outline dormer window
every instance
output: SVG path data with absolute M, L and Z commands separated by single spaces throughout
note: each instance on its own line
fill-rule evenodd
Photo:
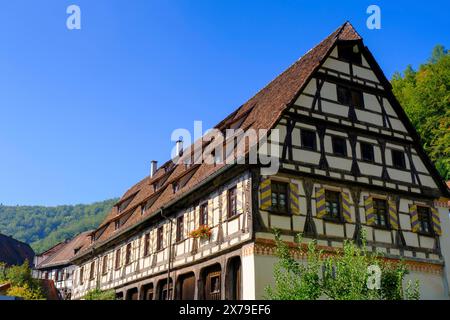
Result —
M 172 184 L 173 188 L 173 192 L 175 193 L 179 191 L 180 187 L 178 182 L 175 182 Z
M 120 227 L 120 221 L 118 220 L 116 220 L 114 226 L 115 226 L 115 230 L 118 230 Z
M 214 160 L 214 165 L 222 164 L 223 163 L 222 156 L 222 151 L 224 150 L 220 149 L 218 150 L 214 149 L 211 153 L 212 156 Z
M 361 64 L 362 62 L 362 57 L 358 47 L 358 45 L 351 44 L 351 45 L 346 44 L 342 44 L 338 46 L 338 55 L 339 59 L 341 59 L 351 63 L 357 64 Z

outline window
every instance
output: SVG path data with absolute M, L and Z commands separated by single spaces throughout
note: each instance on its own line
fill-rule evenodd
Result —
M 375 162 L 374 161 L 374 149 L 372 144 L 360 142 L 361 155 L 361 159 L 365 161 Z
M 353 44 L 349 45 L 348 44 L 346 45 L 339 45 L 338 48 L 338 57 L 349 62 L 357 64 L 361 64 L 362 62 L 362 57 L 360 52 L 358 46 Z
M 392 150 L 392 161 L 393 165 L 395 168 L 404 169 L 406 168 L 404 153 L 402 151 L 398 150 Z
M 426 207 L 418 206 L 417 208 L 418 218 L 420 226 L 420 232 L 427 234 L 432 234 L 431 219 L 431 215 L 430 208 Z
M 115 223 L 115 230 L 118 230 L 120 227 L 120 220 L 116 220 Z
M 358 90 L 351 90 L 351 105 L 355 107 L 364 108 L 364 101 L 363 92 Z
M 127 265 L 131 263 L 132 244 L 130 243 L 129 244 L 128 243 L 126 247 L 125 264 Z
M 223 164 L 222 157 L 223 150 L 219 147 L 220 148 L 215 147 L 218 149 L 214 149 L 211 153 L 214 159 L 214 164 L 217 165 Z
M 349 105 L 351 101 L 351 94 L 350 89 L 338 85 L 337 88 L 337 94 L 338 102 L 344 105 Z
M 166 282 L 161 289 L 160 296 L 160 300 L 171 300 L 172 298 L 173 289 L 173 285 L 171 281 L 169 283 L 169 292 L 167 289 L 168 286 Z
M 55 280 L 56 282 L 60 281 L 59 278 L 60 274 L 59 270 L 56 270 L 55 275 Z
M 342 104 L 347 106 L 351 105 L 355 107 L 363 108 L 364 106 L 364 100 L 362 91 L 358 90 L 350 89 L 346 87 L 340 86 L 338 84 L 337 89 L 337 94 L 338 102 Z
M 334 220 L 341 220 L 341 211 L 340 194 L 341 193 L 337 192 L 326 190 L 325 193 L 325 197 L 326 213 L 327 211 L 326 218 L 328 218 Z
M 108 271 L 108 257 L 107 255 L 103 257 L 102 270 L 102 274 L 106 274 Z
M 92 280 L 93 280 L 95 275 L 95 262 L 93 262 L 90 264 L 90 268 L 89 279 Z
M 208 203 L 202 203 L 204 204 L 200 205 L 200 211 L 199 224 L 202 225 L 208 225 Z
M 228 190 L 228 216 L 229 218 L 233 217 L 237 215 L 237 189 L 238 188 L 234 187 Z
M 159 227 L 157 230 L 157 249 L 158 251 L 162 249 L 163 247 L 163 227 Z
M 176 237 L 176 241 L 178 242 L 182 240 L 183 240 L 184 236 L 184 218 L 185 217 L 181 216 L 177 218 L 177 224 Z
M 272 204 L 271 209 L 276 212 L 281 213 L 288 213 L 287 196 L 288 186 L 287 188 L 287 183 L 284 183 L 272 181 L 271 184 L 271 200 Z
M 220 293 L 221 284 L 220 283 L 220 275 L 214 275 L 210 277 L 210 294 Z
M 144 256 L 148 256 L 150 252 L 150 233 L 146 233 L 148 234 L 145 234 L 144 241 Z
M 115 268 L 118 269 L 119 269 L 121 265 L 120 266 L 121 262 L 121 258 L 120 256 L 121 254 L 121 250 L 119 249 L 116 250 L 115 263 Z
M 375 225 L 379 227 L 387 228 L 388 226 L 387 211 L 388 211 L 387 206 L 387 202 L 386 200 L 378 199 L 373 199 L 373 205 L 375 217 Z
M 306 130 L 302 129 L 301 132 L 301 146 L 306 149 L 315 151 L 316 149 L 316 136 L 315 132 L 310 130 Z
M 172 184 L 173 188 L 173 192 L 175 193 L 178 192 L 180 187 L 179 188 L 179 184 L 180 183 L 176 182 Z
M 333 153 L 336 155 L 343 156 L 347 156 L 346 140 L 343 138 L 334 136 L 333 138 L 332 136 L 332 143 Z

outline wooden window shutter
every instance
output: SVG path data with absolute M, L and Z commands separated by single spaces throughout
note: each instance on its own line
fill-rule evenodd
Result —
M 208 202 L 208 208 L 207 206 L 208 214 L 208 224 L 209 226 L 213 226 L 214 208 L 214 203 L 213 199 L 209 199 Z
M 411 228 L 413 232 L 418 232 L 420 229 L 420 225 L 418 217 L 417 206 L 418 205 L 413 204 L 411 205 L 409 205 L 409 211 L 411 218 Z
M 300 214 L 299 203 L 299 197 L 298 186 L 296 183 L 292 183 L 292 181 L 289 185 L 289 193 L 290 209 L 292 214 L 298 215 Z
M 351 216 L 350 205 L 350 197 L 349 193 L 345 192 L 342 192 L 342 200 L 343 216 L 346 222 L 352 222 Z
M 236 199 L 237 203 L 237 213 L 239 214 L 243 213 L 243 182 L 239 182 L 236 189 L 237 193 Z
M 325 188 L 316 188 L 315 192 L 316 202 L 316 214 L 318 218 L 321 218 L 325 216 L 326 214 L 325 194 Z
M 260 183 L 261 203 L 260 207 L 262 210 L 266 210 L 270 208 L 272 203 L 271 200 L 271 182 L 269 178 L 263 178 Z
M 439 214 L 438 210 L 435 208 L 430 208 L 431 210 L 432 219 L 433 229 L 436 234 L 440 236 L 442 235 L 442 230 L 440 221 Z
M 388 204 L 389 208 L 388 210 L 389 216 L 389 222 L 392 229 L 398 230 L 399 228 L 399 223 L 397 213 L 397 209 L 396 202 L 393 200 L 388 200 Z
M 368 225 L 374 225 L 376 220 L 375 217 L 374 209 L 373 204 L 373 197 L 369 196 L 368 197 L 364 197 L 364 202 L 366 217 L 366 221 Z

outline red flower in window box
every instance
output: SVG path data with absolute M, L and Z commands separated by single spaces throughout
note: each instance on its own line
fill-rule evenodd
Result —
M 198 228 L 190 232 L 190 237 L 194 238 L 209 239 L 211 236 L 212 232 L 211 227 L 210 227 L 206 225 L 200 225 Z

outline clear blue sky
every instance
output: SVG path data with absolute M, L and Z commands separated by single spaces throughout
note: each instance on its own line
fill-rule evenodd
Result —
M 1 0 L 0 12 L 0 202 L 7 204 L 40 204 L 47 205 L 85 203 L 119 196 L 129 187 L 148 174 L 151 160 L 165 161 L 169 158 L 172 145 L 170 134 L 176 128 L 192 128 L 194 120 L 203 120 L 205 127 L 211 127 L 249 98 L 278 74 L 348 19 L 363 37 L 389 78 L 395 70 L 403 70 L 408 63 L 416 66 L 427 59 L 434 45 L 439 43 L 450 47 L 450 6 L 448 1 L 348 1 L 187 0 L 183 1 L 117 0 L 28 0 Z M 366 8 L 372 3 L 380 5 L 382 12 L 382 29 L 373 31 L 366 28 Z M 82 12 L 82 30 L 70 31 L 66 28 L 66 8 L 71 4 L 79 5 Z

